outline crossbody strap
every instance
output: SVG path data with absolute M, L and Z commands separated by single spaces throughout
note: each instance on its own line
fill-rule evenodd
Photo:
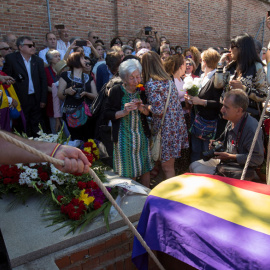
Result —
M 171 82 L 169 79 L 169 93 L 167 98 L 165 107 L 163 115 L 161 122 L 161 127 L 162 127 L 166 113 L 170 98 L 171 90 Z

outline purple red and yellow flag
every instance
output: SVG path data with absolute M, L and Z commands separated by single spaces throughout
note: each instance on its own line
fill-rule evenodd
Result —
M 161 183 L 151 191 L 146 201 L 138 226 L 138 230 L 151 249 L 163 252 L 198 269 L 216 269 L 220 270 L 231 269 L 270 270 L 270 186 L 246 181 L 210 175 L 196 174 L 185 174 L 170 179 Z M 148 269 L 148 254 L 135 237 L 134 241 L 132 259 L 138 269 Z

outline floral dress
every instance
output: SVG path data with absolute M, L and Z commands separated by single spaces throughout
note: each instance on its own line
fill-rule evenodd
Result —
M 144 133 L 140 114 L 138 110 L 131 111 L 131 112 L 121 119 L 118 137 L 118 142 L 114 144 L 114 164 L 113 162 L 114 171 L 121 176 L 128 177 L 132 178 L 140 176 L 148 172 L 152 169 L 154 165 L 151 159 L 151 154 L 148 139 Z M 122 101 L 121 110 L 125 109 L 124 108 L 124 104 L 132 101 L 133 99 L 138 98 L 138 93 L 128 93 L 122 85 L 122 91 L 124 91 L 124 96 L 122 97 Z
M 186 124 L 184 119 L 183 110 L 181 104 L 175 84 L 171 81 L 171 92 L 170 99 L 161 132 L 162 139 L 161 144 L 162 153 L 161 154 L 161 161 L 166 162 L 172 158 L 176 158 L 181 157 L 181 149 L 188 148 L 189 146 L 188 140 L 188 136 Z M 152 116 L 153 120 L 152 125 L 152 134 L 155 135 L 159 130 L 161 126 L 161 120 L 163 115 L 168 94 L 169 94 L 169 80 L 159 81 L 153 81 L 151 78 L 145 85 L 145 89 L 148 102 L 152 107 Z

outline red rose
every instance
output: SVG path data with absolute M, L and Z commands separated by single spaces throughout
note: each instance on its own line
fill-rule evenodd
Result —
M 58 202 L 62 203 L 61 202 L 61 201 L 64 196 L 60 195 L 58 195 L 57 198 Z
M 6 184 L 11 184 L 12 182 L 12 178 L 4 178 L 3 183 Z
M 79 189 L 83 190 L 81 189 L 86 189 L 87 185 L 85 182 L 79 181 L 77 184 L 77 185 L 79 188 Z
M 90 187 L 95 190 L 96 189 L 100 188 L 99 187 L 96 182 L 92 181 L 90 183 Z
M 40 179 L 43 181 L 47 181 L 49 178 L 47 173 L 45 172 L 41 172 L 39 175 Z
M 101 206 L 101 204 L 97 201 L 95 201 L 93 205 L 95 210 L 99 209 Z

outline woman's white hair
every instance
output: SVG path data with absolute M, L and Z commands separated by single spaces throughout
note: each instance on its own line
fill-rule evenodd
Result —
M 128 59 L 120 64 L 119 69 L 119 75 L 122 80 L 125 81 L 127 77 L 135 71 L 138 70 L 140 73 L 140 75 L 142 71 L 142 67 L 139 61 L 135 59 Z
M 48 63 L 50 65 L 54 55 L 57 54 L 61 55 L 60 54 L 60 52 L 56 50 L 52 49 L 48 50 L 45 56 Z

